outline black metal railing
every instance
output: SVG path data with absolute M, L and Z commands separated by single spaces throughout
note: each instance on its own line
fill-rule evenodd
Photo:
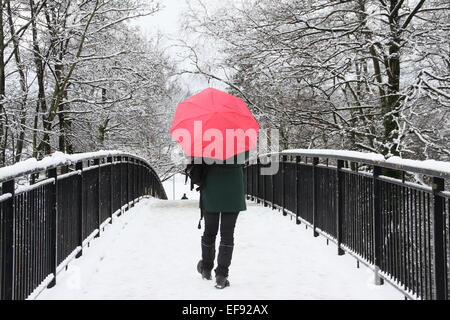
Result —
M 93 238 L 99 236 L 102 229 L 108 223 L 112 223 L 113 215 L 119 215 L 130 208 L 144 196 L 151 196 L 162 199 L 167 199 L 164 189 L 157 174 L 145 160 L 132 155 L 116 152 L 100 152 L 96 153 L 58 156 L 46 158 L 41 161 L 20 163 L 14 166 L 1 168 L 0 183 L 1 187 L 0 200 L 0 277 L 0 300 L 25 299 L 46 287 L 53 287 L 56 283 L 56 276 L 73 257 L 81 257 L 83 248 Z
M 449 299 L 449 231 L 450 193 L 444 190 L 445 183 L 450 181 L 450 172 L 421 166 L 397 164 L 388 161 L 365 159 L 362 152 L 360 157 L 346 156 L 344 152 L 339 155 L 335 152 L 315 152 L 298 150 L 283 152 L 261 157 L 246 166 L 247 195 L 251 199 L 281 210 L 284 215 L 295 217 L 297 224 L 303 223 L 312 228 L 314 236 L 322 235 L 337 244 L 339 254 L 349 253 L 374 270 L 377 284 L 382 284 L 386 280 L 404 293 L 405 297 L 413 299 Z M 275 174 L 261 175 L 261 168 L 272 166 L 272 162 L 278 162 L 280 168 Z M 411 182 L 414 175 L 420 175 L 425 183 L 420 184 Z

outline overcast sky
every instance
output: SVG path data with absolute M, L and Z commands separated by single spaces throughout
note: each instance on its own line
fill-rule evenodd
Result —
M 152 37 L 159 31 L 166 35 L 165 46 L 169 46 L 175 42 L 167 39 L 175 39 L 180 38 L 179 32 L 180 24 L 180 19 L 187 8 L 186 0 L 159 0 L 162 5 L 162 9 L 154 15 L 137 19 L 135 23 L 140 26 L 143 31 L 148 37 Z M 224 89 L 225 85 L 216 81 L 208 83 L 205 79 L 201 79 L 196 76 L 194 80 L 191 75 L 190 77 L 183 77 L 183 84 L 190 90 L 195 91 L 199 91 L 204 88 L 210 86 L 220 89 Z M 222 5 L 232 0 L 203 0 L 208 9 L 212 10 L 218 6 Z M 168 51 L 173 55 L 176 56 L 176 50 L 172 48 Z M 190 0 L 194 2 L 197 0 Z
M 161 0 L 162 10 L 155 14 L 151 16 L 140 18 L 138 21 L 138 23 L 145 32 L 153 33 L 156 30 L 160 30 L 165 33 L 172 35 L 176 35 L 179 26 L 178 21 L 180 16 L 185 9 L 186 11 L 186 4 L 185 0 Z M 208 0 L 211 1 L 216 1 L 214 0 Z

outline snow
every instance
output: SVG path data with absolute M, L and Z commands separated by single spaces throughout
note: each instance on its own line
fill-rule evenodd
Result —
M 423 169 L 439 171 L 449 174 L 450 174 L 450 162 L 439 161 L 433 160 L 429 160 L 419 161 L 417 160 L 403 159 L 399 157 L 395 156 L 386 160 L 386 163 L 390 163 L 398 165 L 415 167 Z
M 2 195 L 0 195 L 0 203 L 9 199 L 13 196 L 12 195 L 11 193 L 6 193 Z
M 54 278 L 54 274 L 53 273 L 49 275 L 48 275 L 38 287 L 31 293 L 27 299 L 28 300 L 34 300 L 38 298 L 40 294 L 51 282 Z
M 63 165 L 68 165 L 73 164 L 85 159 L 100 158 L 104 158 L 112 156 L 131 156 L 145 161 L 147 160 L 115 150 L 105 151 L 103 150 L 95 152 L 74 154 L 65 154 L 61 152 L 56 152 L 51 155 L 40 160 L 34 158 L 30 158 L 24 161 L 19 162 L 11 166 L 4 167 L 0 168 L 0 181 L 5 181 L 19 175 L 24 174 L 33 170 L 47 170 L 45 169 Z
M 375 153 L 360 152 L 356 151 L 344 150 L 320 149 L 290 149 L 281 151 L 284 154 L 293 154 L 300 153 L 304 155 L 316 155 L 331 156 L 353 158 L 359 159 L 363 161 L 365 160 L 376 161 L 384 161 L 385 159 L 383 155 Z
M 374 273 L 365 267 L 356 268 L 356 260 L 349 255 L 338 256 L 336 245 L 326 245 L 326 239 L 322 237 L 313 238 L 310 227 L 306 231 L 304 224 L 296 225 L 294 221 L 276 211 L 248 201 L 248 210 L 240 213 L 235 231 L 235 248 L 230 273 L 231 287 L 221 290 L 215 289 L 213 281 L 202 280 L 195 267 L 201 255 L 200 238 L 203 230 L 196 229 L 199 217 L 198 197 L 184 185 L 183 175 L 175 178 L 175 200 L 142 199 L 131 211 L 113 219 L 113 223 L 107 225 L 101 237 L 92 239 L 89 247 L 85 248 L 82 257 L 71 262 L 67 270 L 58 274 L 56 286 L 41 293 L 37 299 L 178 299 L 182 300 L 251 299 L 403 299 L 403 295 L 390 285 L 374 286 Z M 169 199 L 173 198 L 171 180 L 164 182 Z M 189 200 L 178 200 L 186 190 Z
M 195 191 L 195 189 L 191 191 L 190 188 L 190 184 L 189 179 L 185 186 L 185 176 L 181 174 L 177 174 L 162 183 L 166 193 L 169 200 L 180 200 L 185 192 L 188 199 L 199 199 L 199 192 Z M 175 184 L 175 198 L 174 195 L 174 182 Z
M 71 260 L 73 260 L 78 253 L 82 250 L 81 246 L 77 246 L 75 250 L 74 249 L 70 255 L 62 262 L 60 264 L 57 268 L 56 272 L 57 276 L 61 271 L 63 271 L 65 267 L 69 264 Z
M 55 179 L 53 178 L 48 178 L 33 185 L 21 186 L 18 187 L 15 191 L 16 194 L 23 193 L 27 192 L 42 186 L 49 184 L 53 184 L 55 181 Z
M 381 165 L 384 163 L 387 164 L 392 164 L 400 166 L 406 166 L 429 170 L 439 171 L 450 175 L 450 162 L 431 160 L 417 160 L 405 159 L 395 156 L 385 159 L 383 155 L 375 153 L 362 152 L 346 150 L 318 149 L 287 149 L 289 150 L 284 150 L 280 153 L 287 155 L 294 154 L 329 157 L 352 158 L 359 160 L 362 162 L 367 161 L 371 161 L 376 162 Z M 272 155 L 278 153 L 269 153 L 264 155 Z

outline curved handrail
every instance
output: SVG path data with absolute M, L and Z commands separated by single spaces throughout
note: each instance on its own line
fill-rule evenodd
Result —
M 148 162 L 144 158 L 124 152 L 113 150 L 102 151 L 104 150 L 95 152 L 72 154 L 65 154 L 60 152 L 56 152 L 51 155 L 46 157 L 41 160 L 37 160 L 36 158 L 31 158 L 17 163 L 13 165 L 0 168 L 0 183 L 22 176 L 33 174 L 63 166 L 73 165 L 81 161 L 88 161 L 111 157 L 128 157 L 140 160 L 145 163 L 154 171 Z
M 423 160 L 425 161 L 405 159 L 398 157 L 393 157 L 386 159 L 381 154 L 342 150 L 314 149 L 290 149 L 277 152 L 262 154 L 258 156 L 260 158 L 275 155 L 298 156 L 313 158 L 326 158 L 330 159 L 364 163 L 365 164 L 372 165 L 384 168 L 407 171 L 414 173 L 423 174 L 434 177 L 450 178 L 450 162 L 431 160 Z
M 162 199 L 168 199 L 159 176 L 150 164 L 143 158 L 119 151 L 100 151 L 96 152 L 69 155 L 58 152 L 41 160 L 30 159 L 8 167 L 0 168 L 0 258 L 2 265 L 0 272 L 0 299 L 22 299 L 39 294 L 46 286 L 50 287 L 56 284 L 56 276 L 73 258 L 81 256 L 83 249 L 93 237 L 98 237 L 106 224 L 112 222 L 114 217 L 120 215 L 131 208 L 144 197 L 151 196 Z
M 339 255 L 348 253 L 374 270 L 376 283 L 381 284 L 385 281 L 390 283 L 407 297 L 414 299 L 448 299 L 448 277 L 450 273 L 448 266 L 449 221 L 446 217 L 446 212 L 450 204 L 450 192 L 445 190 L 450 178 L 450 163 L 430 160 L 425 161 L 409 160 L 396 157 L 385 159 L 382 155 L 358 152 L 316 149 L 294 149 L 260 155 L 252 159 L 245 168 L 246 176 L 246 192 L 251 199 L 295 217 L 297 224 L 304 223 L 312 228 L 314 236 L 322 235 L 337 245 Z M 404 172 L 427 175 L 426 186 L 406 181 Z M 383 168 L 389 168 L 401 174 L 403 178 L 395 178 L 383 175 Z M 271 173 L 264 174 L 260 169 L 276 163 Z M 347 167 L 345 162 L 351 162 Z M 365 169 L 360 169 L 361 163 Z

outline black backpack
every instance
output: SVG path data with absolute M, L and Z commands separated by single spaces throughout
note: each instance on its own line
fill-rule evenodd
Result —
M 206 164 L 202 162 L 201 164 L 196 164 L 192 162 L 192 163 L 187 164 L 186 168 L 184 170 L 185 176 L 186 174 L 186 178 L 185 182 L 187 182 L 188 177 L 189 177 L 191 184 L 190 190 L 194 190 L 194 185 L 195 185 L 199 186 L 195 189 L 198 191 L 201 189 L 203 180 L 206 174 Z
M 189 176 L 190 180 L 190 190 L 192 191 L 194 188 L 194 184 L 198 186 L 195 191 L 200 191 L 203 185 L 205 176 L 206 176 L 207 166 L 202 160 L 202 164 L 197 164 L 193 163 L 194 161 L 190 162 L 192 163 L 187 164 L 186 169 L 185 167 L 184 172 L 186 176 L 185 183 L 186 183 Z M 198 229 L 201 229 L 201 221 L 203 218 L 203 212 L 204 211 L 200 210 L 200 219 L 198 225 Z

